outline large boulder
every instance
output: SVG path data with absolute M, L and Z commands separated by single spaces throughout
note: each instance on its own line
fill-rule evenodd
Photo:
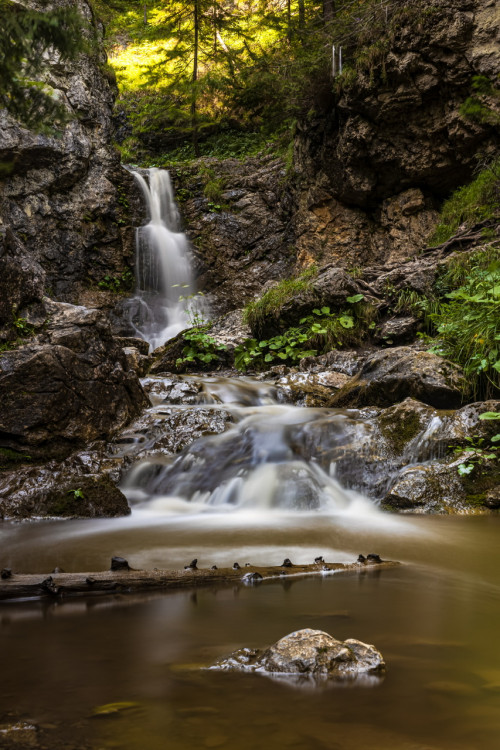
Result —
M 361 674 L 379 675 L 385 671 L 385 664 L 382 654 L 373 646 L 354 639 L 340 641 L 323 631 L 306 628 L 290 633 L 265 650 L 243 648 L 217 663 L 214 668 L 225 670 L 258 671 L 273 674 L 287 675 L 305 678 L 351 678 Z
M 135 372 L 129 369 L 122 348 L 114 342 L 107 320 L 101 312 L 62 303 L 46 303 L 47 320 L 45 330 L 31 342 L 17 349 L 0 353 L 0 398 L 3 406 L 0 415 L 0 447 L 27 454 L 33 459 L 65 455 L 93 440 L 109 436 L 124 426 L 149 403 Z
M 453 409 L 461 405 L 466 384 L 461 368 L 434 354 L 409 347 L 398 347 L 372 353 L 365 362 L 357 375 L 332 398 L 330 405 L 334 407 L 390 406 L 410 397 L 441 409 Z

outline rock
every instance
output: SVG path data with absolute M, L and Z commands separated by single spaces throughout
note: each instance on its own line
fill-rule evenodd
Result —
M 299 406 L 312 407 L 319 407 L 326 406 L 331 399 L 332 395 L 348 382 L 350 378 L 346 375 L 336 372 L 320 372 L 311 374 L 307 374 L 302 372 L 296 372 L 277 379 L 276 384 L 284 395 L 287 401 Z
M 430 513 L 447 513 L 465 512 L 471 510 L 466 501 L 467 497 L 463 484 L 458 473 L 458 467 L 463 459 L 450 459 L 445 463 L 435 463 L 413 466 L 403 469 L 383 501 L 382 506 L 386 509 L 394 509 L 405 512 Z
M 50 461 L 43 466 L 21 467 L 14 470 L 0 472 L 0 518 L 11 518 L 22 519 L 32 517 L 79 517 L 84 518 L 124 516 L 130 514 L 130 509 L 126 498 L 107 473 L 85 473 L 88 468 L 74 456 L 65 462 Z
M 382 406 L 389 406 L 409 397 L 417 399 L 437 408 L 449 409 L 458 407 L 462 401 L 465 385 L 463 373 L 459 367 L 434 354 L 406 347 L 398 347 L 374 353 L 369 356 L 361 368 L 357 376 L 344 386 L 332 399 L 329 405 L 333 407 L 356 407 L 373 405 Z
M 31 342 L 15 350 L 0 353 L 0 396 L 3 407 L 0 416 L 1 447 L 28 454 L 32 459 L 37 458 L 66 455 L 76 448 L 96 439 L 109 436 L 124 426 L 149 403 L 135 372 L 129 370 L 122 350 L 114 343 L 108 323 L 100 311 L 59 303 L 46 303 L 49 318 L 45 330 Z
M 0 326 L 6 324 L 10 327 L 19 311 L 34 302 L 41 302 L 44 294 L 45 273 L 40 265 L 27 251 L 22 243 L 8 226 L 4 231 L 0 231 L 0 261 L 2 272 L 0 276 Z M 16 333 L 15 329 L 12 333 Z
M 492 509 L 496 509 L 500 508 L 500 483 L 486 493 L 486 497 L 485 498 L 484 503 L 487 507 Z
M 187 197 L 182 201 L 181 209 L 188 234 L 192 241 L 199 287 L 210 292 L 210 305 L 219 315 L 238 308 L 260 291 L 270 279 L 277 280 L 291 273 L 295 261 L 289 250 L 290 242 L 288 223 L 291 205 L 284 182 L 285 165 L 281 158 L 265 157 L 248 157 L 244 162 L 234 159 L 221 160 L 203 158 L 203 169 L 206 175 L 208 169 L 222 186 L 219 209 L 204 194 L 206 178 L 200 179 L 200 162 L 195 162 L 190 167 L 172 171 L 172 178 L 178 195 Z
M 281 639 L 266 650 L 248 649 L 240 649 L 216 664 L 213 668 L 225 670 L 260 671 L 272 674 L 283 674 L 324 679 L 352 677 L 361 674 L 381 674 L 385 669 L 385 663 L 381 654 L 375 647 L 353 639 L 342 642 L 325 632 L 308 628 L 293 632 Z
M 313 309 L 328 306 L 332 312 L 346 309 L 349 305 L 346 298 L 363 292 L 354 279 L 341 268 L 331 265 L 321 269 L 316 278 L 312 278 L 305 289 L 296 293 L 292 299 L 286 301 L 279 307 L 258 320 L 255 324 L 253 332 L 257 338 L 266 338 L 273 336 L 294 325 L 299 325 L 300 320 L 305 316 L 312 313 Z
M 397 317 L 389 319 L 376 329 L 374 337 L 375 342 L 388 345 L 398 345 L 413 342 L 417 332 L 421 327 L 421 321 L 417 318 L 413 316 L 407 316 L 405 317 Z
M 0 176 L 1 197 L 0 208 L 1 224 L 22 243 L 23 251 L 7 259 L 8 274 L 14 283 L 7 291 L 7 305 L 24 306 L 32 298 L 38 299 L 40 284 L 53 296 L 68 302 L 78 302 L 92 284 L 104 300 L 110 295 L 97 286 L 106 276 L 120 278 L 122 273 L 133 264 L 134 240 L 131 225 L 131 200 L 129 194 L 134 190 L 132 176 L 120 166 L 120 157 L 113 143 L 112 115 L 116 86 L 106 69 L 106 55 L 102 43 L 104 28 L 97 21 L 90 3 L 85 0 L 53 0 L 51 7 L 71 7 L 81 12 L 97 33 L 98 42 L 87 54 L 81 53 L 73 61 L 54 56 L 47 75 L 48 82 L 72 118 L 59 134 L 50 135 L 32 132 L 22 127 L 3 110 L 0 114 L 0 160 L 11 165 L 11 172 Z M 12 265 L 13 259 L 27 271 L 24 291 L 19 285 L 19 270 Z M 27 2 L 28 6 L 37 8 L 37 2 Z
M 130 570 L 130 567 L 127 560 L 123 558 L 118 556 L 114 556 L 111 560 L 111 564 L 110 569 L 111 571 Z
M 25 750 L 38 747 L 38 727 L 25 721 L 19 721 L 13 724 L 0 724 L 0 746 L 6 750 L 18 748 Z

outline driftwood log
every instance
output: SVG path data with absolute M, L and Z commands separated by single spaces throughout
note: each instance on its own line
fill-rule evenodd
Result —
M 188 566 L 183 570 L 137 570 L 129 568 L 125 560 L 122 568 L 103 572 L 87 573 L 73 573 L 55 572 L 48 576 L 41 574 L 16 574 L 4 569 L 0 583 L 0 601 L 23 599 L 60 599 L 68 597 L 87 597 L 97 595 L 135 593 L 157 590 L 239 582 L 253 584 L 280 578 L 293 578 L 297 576 L 320 575 L 329 575 L 341 573 L 364 574 L 395 566 L 400 563 L 383 561 L 375 554 L 366 559 L 361 555 L 357 562 L 347 564 L 319 562 L 307 565 L 292 565 L 288 559 L 283 566 L 251 566 L 207 569 Z

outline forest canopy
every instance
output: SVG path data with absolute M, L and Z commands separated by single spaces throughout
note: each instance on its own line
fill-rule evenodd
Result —
M 308 113 L 312 114 L 332 97 L 332 45 L 366 45 L 381 37 L 391 14 L 402 3 L 393 1 L 383 6 L 373 0 L 192 0 L 186 3 L 176 0 L 93 0 L 97 12 L 107 25 L 107 44 L 110 61 L 116 73 L 120 91 L 119 108 L 126 113 L 133 132 L 124 146 L 133 152 L 141 144 L 156 153 L 182 147 L 187 155 L 200 152 L 200 146 L 216 133 L 219 139 L 226 134 L 252 134 L 254 142 L 260 146 L 266 138 L 288 138 L 295 119 Z

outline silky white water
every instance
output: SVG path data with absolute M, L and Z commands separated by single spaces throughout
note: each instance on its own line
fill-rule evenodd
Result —
M 192 318 L 199 303 L 194 297 L 195 290 L 192 275 L 188 237 L 180 230 L 180 216 L 175 202 L 170 176 L 167 170 L 150 168 L 145 178 L 141 173 L 133 171 L 133 175 L 140 187 L 145 200 L 149 220 L 147 224 L 138 228 L 136 232 L 136 293 L 130 304 L 130 319 L 136 334 L 149 342 L 152 351 L 184 329 L 194 324 Z

